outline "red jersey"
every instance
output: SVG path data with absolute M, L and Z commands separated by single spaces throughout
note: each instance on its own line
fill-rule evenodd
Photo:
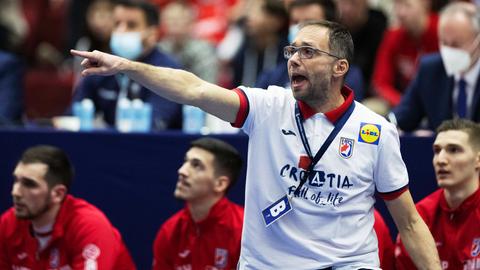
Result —
M 390 233 L 389 229 L 380 213 L 375 209 L 374 212 L 374 216 L 375 220 L 374 225 L 374 229 L 377 236 L 378 242 L 378 249 L 380 264 L 381 269 L 386 270 L 394 270 L 394 245 Z
M 417 204 L 417 208 L 419 213 L 425 221 L 431 232 L 434 237 L 443 269 L 452 270 L 469 270 L 480 269 L 480 188 L 469 197 L 455 210 L 450 209 L 446 201 L 443 189 L 440 189 L 431 194 Z M 413 264 L 398 237 L 395 251 L 396 265 L 398 270 L 407 269 L 415 269 Z
M 399 103 L 404 92 L 415 75 L 417 71 L 418 59 L 425 54 L 439 51 L 437 29 L 438 21 L 438 17 L 435 13 L 429 16 L 429 21 L 426 31 L 418 38 L 414 38 L 403 28 L 397 28 L 386 31 L 377 53 L 372 81 L 373 87 L 379 96 L 386 100 L 392 107 Z
M 33 235 L 31 221 L 17 219 L 12 208 L 6 211 L 0 218 L 0 269 L 27 270 L 45 270 L 49 269 L 62 270 L 70 269 L 75 270 L 129 270 L 136 269 L 119 233 L 110 223 L 105 215 L 95 207 L 83 200 L 68 195 L 63 202 L 54 224 L 50 240 L 45 248 L 40 252 L 38 241 Z
M 154 255 L 153 270 L 212 270 L 235 269 L 239 258 L 242 227 L 244 211 L 242 207 L 231 202 L 226 198 L 221 198 L 211 209 L 207 217 L 203 220 L 199 222 L 194 222 L 189 211 L 188 207 L 186 207 L 168 219 L 161 227 L 155 239 L 153 250 Z

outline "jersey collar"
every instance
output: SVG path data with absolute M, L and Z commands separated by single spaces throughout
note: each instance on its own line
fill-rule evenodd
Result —
M 344 103 L 338 107 L 330 111 L 324 114 L 331 123 L 335 123 L 347 110 L 354 100 L 354 94 L 352 90 L 348 86 L 344 85 L 341 90 L 341 94 L 345 99 Z M 308 105 L 302 101 L 298 101 L 300 111 L 302 115 L 305 120 L 311 117 L 317 113 Z

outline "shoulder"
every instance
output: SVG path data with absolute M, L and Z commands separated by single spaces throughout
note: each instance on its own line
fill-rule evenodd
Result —
M 160 230 L 172 231 L 176 229 L 180 229 L 182 226 L 182 224 L 186 224 L 189 220 L 188 214 L 185 208 L 177 212 L 166 220 L 161 226 Z
M 419 62 L 420 68 L 428 68 L 426 69 L 433 68 L 442 68 L 443 70 L 443 64 L 440 53 L 430 53 L 432 54 L 427 54 L 421 57 Z
M 82 199 L 76 198 L 72 196 L 68 196 L 64 204 L 62 211 L 62 215 L 59 215 L 59 220 L 75 230 L 71 231 L 69 228 L 66 232 L 74 233 L 83 232 L 89 233 L 93 231 L 103 231 L 106 229 L 111 230 L 112 226 L 110 222 L 103 212 L 97 208 L 93 205 Z
M 438 206 L 440 202 L 440 200 L 443 195 L 443 191 L 442 189 L 438 189 L 421 200 L 415 205 L 417 209 L 424 219 L 428 216 L 433 213 Z

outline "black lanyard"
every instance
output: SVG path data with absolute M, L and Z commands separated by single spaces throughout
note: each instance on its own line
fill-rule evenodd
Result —
M 304 119 L 299 109 L 298 102 L 295 105 L 295 116 L 296 122 L 300 135 L 303 145 L 308 156 L 310 160 L 310 163 L 304 175 L 300 180 L 300 184 L 298 186 L 295 190 L 294 195 L 299 195 L 301 188 L 305 183 L 310 175 L 313 171 L 313 169 L 322 157 L 325 152 L 336 136 L 342 128 L 352 113 L 355 106 L 355 102 L 353 101 L 345 113 L 338 119 L 334 125 L 334 128 L 320 148 L 314 157 L 313 157 L 308 141 L 303 124 Z

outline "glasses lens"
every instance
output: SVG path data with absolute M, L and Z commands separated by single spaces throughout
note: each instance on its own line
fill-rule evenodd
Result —
M 312 58 L 315 52 L 314 49 L 307 47 L 301 47 L 299 50 L 300 57 L 304 59 L 308 59 Z
M 286 59 L 290 59 L 293 55 L 295 52 L 295 47 L 291 46 L 287 46 L 285 47 L 284 48 L 284 56 Z

